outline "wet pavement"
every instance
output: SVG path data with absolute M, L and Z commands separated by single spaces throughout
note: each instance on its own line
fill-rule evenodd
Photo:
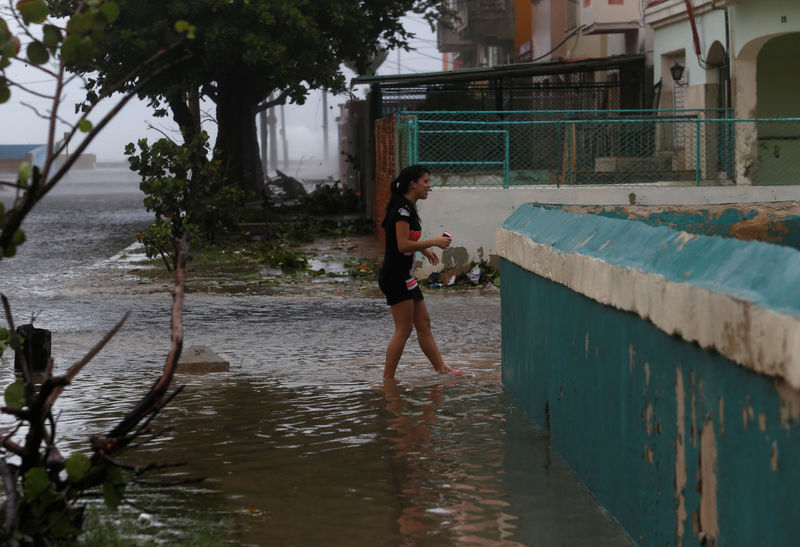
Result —
M 190 530 L 205 526 L 210 543 L 317 545 L 630 545 L 630 540 L 594 500 L 501 387 L 500 300 L 498 293 L 440 294 L 429 290 L 426 295 L 435 335 L 448 365 L 470 371 L 469 377 L 440 377 L 432 371 L 412 336 L 394 382 L 381 382 L 383 354 L 393 328 L 390 313 L 380 296 L 323 294 L 276 296 L 189 294 L 184 308 L 185 347 L 202 343 L 232 363 L 230 372 L 177 378 L 186 388 L 156 420 L 164 432 L 127 456 L 128 462 L 187 461 L 188 466 L 165 473 L 161 478 L 208 477 L 201 485 L 176 488 L 130 487 L 129 494 L 138 507 L 123 509 L 123 514 L 151 513 L 130 542 L 179 542 Z M 169 290 L 144 290 L 123 260 L 109 260 L 132 242 L 132 233 L 149 222 L 134 183 L 116 180 L 111 186 L 95 173 L 98 181 L 69 183 L 39 206 L 23 226 L 30 237 L 15 259 L 0 261 L 1 289 L 10 299 L 18 323 L 35 316 L 35 325 L 52 330 L 55 367 L 61 371 L 83 355 L 128 309 L 133 313 L 121 331 L 61 397 L 58 422 L 64 452 L 86 446 L 88 436 L 109 429 L 156 379 L 169 349 Z M 8 352 L 1 385 L 13 380 Z

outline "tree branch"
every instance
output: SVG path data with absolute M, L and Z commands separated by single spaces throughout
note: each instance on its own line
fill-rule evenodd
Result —
M 120 329 L 130 315 L 129 310 L 116 325 L 92 348 L 87 353 L 84 357 L 69 368 L 64 377 L 67 383 L 76 377 L 82 369 L 111 339 Z M 56 400 L 63 391 L 65 385 L 58 387 L 49 395 L 45 408 L 47 410 L 51 409 Z
M 78 158 L 89 145 L 97 135 L 118 113 L 133 97 L 160 73 L 177 65 L 193 57 L 193 54 L 189 54 L 178 59 L 159 68 L 145 78 L 141 79 L 138 84 L 125 95 L 93 128 L 81 142 L 73 153 L 69 156 L 61 167 L 45 185 L 42 189 L 41 198 L 66 174 Z M 55 152 L 56 156 L 69 143 L 77 128 L 77 123 L 62 144 Z M 81 120 L 86 119 L 94 105 L 82 116 Z M 45 164 L 45 168 L 50 167 Z
M 30 405 L 30 400 L 27 387 L 31 382 L 31 376 L 18 339 L 16 334 L 16 330 L 11 312 L 9 301 L 4 294 L 0 293 L 0 300 L 2 300 L 3 307 L 5 312 L 11 336 L 12 345 L 14 349 L 16 358 L 18 359 L 22 366 L 23 374 L 26 387 L 26 403 Z
M 19 500 L 19 495 L 16 484 L 16 479 L 3 458 L 0 458 L 0 476 L 3 482 L 6 496 L 4 504 L 4 521 L 2 527 L 2 535 L 7 538 L 12 534 L 16 528 L 16 521 L 17 507 Z
M 124 444 L 123 440 L 149 412 L 158 406 L 174 375 L 182 349 L 183 341 L 182 310 L 186 279 L 186 267 L 188 256 L 188 238 L 185 234 L 182 239 L 176 242 L 177 252 L 177 260 L 172 310 L 172 347 L 166 361 L 162 375 L 147 394 L 142 399 L 132 411 L 128 413 L 116 427 L 108 433 L 107 438 L 115 445 Z
M 261 103 L 257 106 L 255 110 L 258 113 L 267 110 L 267 109 L 277 105 L 281 105 L 285 104 L 287 99 L 289 95 L 286 91 L 282 91 L 277 98 L 271 101 L 265 101 Z

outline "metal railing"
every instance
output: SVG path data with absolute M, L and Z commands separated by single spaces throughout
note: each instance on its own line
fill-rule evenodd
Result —
M 800 184 L 800 118 L 735 119 L 727 109 L 683 110 L 528 111 L 470 111 L 402 112 L 398 118 L 401 165 L 417 163 L 431 167 L 433 184 L 460 186 L 504 186 L 543 184 L 625 184 L 648 183 L 711 185 L 745 184 Z

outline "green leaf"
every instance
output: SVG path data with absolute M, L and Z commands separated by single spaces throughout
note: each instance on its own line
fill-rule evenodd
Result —
M 28 161 L 24 161 L 19 164 L 18 170 L 18 181 L 21 183 L 26 183 L 32 176 L 32 167 Z
M 13 57 L 16 53 L 16 44 L 14 40 L 14 37 L 7 32 L 3 31 L 0 31 L 0 54 L 4 57 Z
M 103 484 L 103 489 L 104 501 L 107 507 L 111 509 L 116 509 L 121 502 L 121 493 L 118 487 L 108 479 Z
M 0 31 L 7 31 L 8 29 L 7 23 L 6 23 L 4 19 L 0 18 Z
M 78 45 L 77 50 L 77 62 L 84 64 L 90 64 L 93 58 L 95 49 L 95 45 L 93 41 L 89 36 L 84 36 L 81 40 Z
M 179 33 L 183 33 L 187 31 L 190 25 L 187 20 L 179 20 L 175 22 L 174 27 L 175 31 Z
M 67 23 L 67 32 L 71 35 L 83 35 L 90 31 L 94 22 L 94 15 L 90 13 L 79 13 L 72 16 Z
M 51 47 L 57 47 L 62 39 L 62 35 L 61 30 L 57 27 L 53 25 L 48 24 L 43 26 L 43 41 L 46 46 Z
M 10 89 L 7 87 L 0 87 L 0 104 L 7 102 L 10 98 L 11 94 Z
M 23 487 L 23 494 L 25 499 L 29 501 L 35 500 L 37 498 L 50 487 L 50 480 L 46 472 L 41 467 L 34 467 L 27 471 L 24 476 Z
M 12 244 L 4 251 L 4 257 L 7 258 L 11 258 L 15 256 L 16 254 L 16 248 L 17 247 Z
M 15 409 L 20 409 L 24 407 L 26 403 L 25 394 L 25 387 L 23 381 L 15 381 L 6 388 L 4 395 L 5 405 L 10 408 Z
M 113 23 L 117 18 L 119 14 L 120 9 L 117 3 L 111 2 L 105 2 L 100 8 L 100 10 L 103 15 L 108 23 Z
M 66 515 L 56 515 L 52 518 L 58 519 L 53 526 L 51 530 L 54 537 L 64 540 L 70 540 L 82 533 L 82 529 L 75 527 L 70 520 L 75 519 L 75 510 L 71 511 L 68 511 Z
M 45 0 L 19 0 L 16 5 L 17 9 L 26 23 L 41 23 L 46 19 L 49 14 L 49 9 Z
M 73 453 L 65 462 L 65 468 L 70 479 L 77 482 L 84 478 L 84 477 L 91 467 L 91 461 L 86 455 L 79 453 Z
M 27 56 L 30 62 L 35 65 L 41 65 L 45 63 L 49 60 L 49 54 L 43 43 L 34 41 L 28 44 L 27 49 Z
M 108 476 L 108 480 L 112 481 L 113 483 L 119 485 L 120 489 L 124 489 L 124 478 L 122 470 L 120 467 L 111 465 L 107 470 Z
M 87 119 L 84 118 L 79 121 L 78 126 L 79 130 L 82 132 L 87 133 L 91 131 L 93 127 L 93 126 L 92 122 Z
M 61 48 L 61 57 L 64 62 L 69 63 L 76 61 L 78 48 L 81 38 L 77 35 L 69 35 L 63 42 Z
M 24 231 L 21 229 L 17 229 L 14 233 L 12 237 L 12 244 L 16 245 L 20 245 L 25 242 L 26 238 Z

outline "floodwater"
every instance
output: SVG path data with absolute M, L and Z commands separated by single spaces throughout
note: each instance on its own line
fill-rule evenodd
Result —
M 394 382 L 381 382 L 383 351 L 393 328 L 389 311 L 379 297 L 187 295 L 184 310 L 185 346 L 204 343 L 231 363 L 230 373 L 178 377 L 175 384 L 187 387 L 157 418 L 158 435 L 124 457 L 127 463 L 188 462 L 153 477 L 154 481 L 207 478 L 198 485 L 164 488 L 151 485 L 130 486 L 127 494 L 137 507 L 123 509 L 134 516 L 147 512 L 130 543 L 178 543 L 200 528 L 210 543 L 273 545 L 630 545 L 629 539 L 595 501 L 502 389 L 500 374 L 500 300 L 498 295 L 441 296 L 428 290 L 426 298 L 440 348 L 449 366 L 469 371 L 469 377 L 440 377 L 430 368 L 412 336 Z M 24 226 L 29 239 L 14 259 L 0 261 L 0 290 L 9 297 L 18 325 L 35 316 L 35 325 L 52 331 L 54 364 L 59 372 L 81 357 L 129 309 L 132 313 L 125 326 L 64 393 L 57 407 L 59 437 L 63 452 L 84 449 L 90 435 L 108 431 L 150 386 L 158 376 L 169 349 L 170 293 L 142 290 L 126 272 L 124 262 L 112 259 L 132 242 L 132 233 L 148 223 L 134 179 L 121 171 L 98 171 L 73 176 L 33 212 Z M 0 387 L 14 380 L 7 351 Z

